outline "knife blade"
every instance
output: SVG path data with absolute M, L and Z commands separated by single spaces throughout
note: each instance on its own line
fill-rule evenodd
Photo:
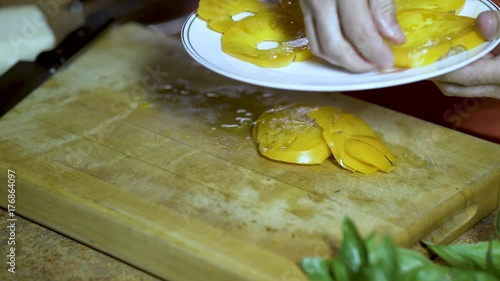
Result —
M 87 16 L 84 24 L 69 34 L 57 47 L 52 50 L 40 53 L 34 62 L 24 61 L 18 62 L 0 77 L 0 118 L 4 115 L 44 82 L 51 76 L 72 57 L 88 44 L 115 20 L 107 11 L 93 13 Z

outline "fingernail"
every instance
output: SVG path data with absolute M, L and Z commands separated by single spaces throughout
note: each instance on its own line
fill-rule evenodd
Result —
M 394 39 L 399 40 L 397 41 L 405 39 L 405 36 L 401 28 L 397 22 L 395 20 L 392 25 L 391 23 L 390 33 L 391 31 L 391 37 Z
M 388 25 L 387 23 L 386 30 L 388 31 L 388 35 L 392 38 L 397 38 L 400 32 L 400 30 L 397 25 L 398 24 L 390 23 Z
M 490 40 L 496 38 L 498 35 L 498 21 L 496 15 L 493 13 L 486 12 L 486 13 L 481 14 L 479 18 L 478 17 L 479 28 L 481 33 L 485 38 Z
M 404 34 L 399 25 L 396 19 L 392 18 L 383 17 L 381 18 L 380 19 L 380 23 L 381 27 L 385 30 L 386 36 L 390 39 L 395 43 L 400 43 L 398 44 L 404 43 L 405 39 L 405 38 Z

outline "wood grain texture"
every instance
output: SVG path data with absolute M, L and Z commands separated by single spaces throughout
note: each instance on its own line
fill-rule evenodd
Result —
M 399 245 L 412 246 L 422 239 L 447 243 L 497 208 L 500 200 L 500 146 L 336 93 L 313 93 L 278 91 L 240 83 L 212 73 L 190 59 L 177 39 L 164 37 L 138 25 L 128 24 L 109 31 L 71 63 L 0 120 L 0 168 L 15 170 L 18 176 L 16 209 L 20 214 L 163 278 L 171 280 L 306 280 L 297 263 L 303 257 L 313 255 L 326 256 L 332 254 L 341 237 L 340 226 L 344 217 L 349 216 L 365 235 L 374 230 L 388 231 Z M 343 170 L 332 160 L 313 166 L 292 165 L 271 161 L 260 157 L 250 136 L 251 123 L 261 112 L 275 105 L 300 103 L 335 106 L 364 118 L 399 158 L 397 170 L 389 174 L 362 175 Z M 0 179 L 6 182 L 6 173 L 2 172 Z M 4 188 L 0 196 L 7 196 Z

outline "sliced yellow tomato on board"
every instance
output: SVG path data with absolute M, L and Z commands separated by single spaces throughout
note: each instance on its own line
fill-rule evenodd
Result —
M 363 142 L 367 144 L 372 146 L 383 154 L 387 159 L 390 163 L 394 164 L 397 160 L 397 158 L 384 143 L 379 140 L 378 138 L 369 136 L 363 136 L 357 135 L 359 136 L 352 136 L 351 135 L 350 140 Z
M 465 0 L 396 0 L 395 5 L 397 10 L 410 9 L 426 9 L 446 12 L 457 13 L 462 9 L 465 4 Z
M 377 137 L 369 125 L 362 119 L 352 114 L 344 113 L 336 115 L 334 122 L 334 130 L 342 133 L 349 137 L 357 135 L 366 136 Z
M 335 132 L 335 128 L 334 126 L 336 118 L 340 115 L 344 113 L 342 110 L 329 106 L 325 106 L 323 107 L 318 107 L 311 110 L 308 114 L 308 116 L 314 119 L 319 125 L 322 128 L 323 132 L 327 131 L 331 132 Z
M 393 170 L 397 158 L 392 153 L 389 149 L 376 135 L 369 125 L 362 119 L 352 114 L 345 113 L 340 115 L 335 119 L 334 130 L 341 132 L 345 135 L 346 141 L 345 139 L 344 149 L 347 155 L 357 160 L 373 166 L 385 172 L 389 172 Z M 365 173 L 364 171 L 358 169 L 358 171 Z
M 253 128 L 253 135 L 258 145 L 259 151 L 263 156 L 274 160 L 299 164 L 320 164 L 331 155 L 331 151 L 322 136 L 322 130 L 314 120 L 307 116 L 307 113 L 315 107 L 305 106 L 288 106 L 286 107 L 275 108 L 265 112 L 257 119 Z
M 348 141 L 349 138 L 345 136 L 345 134 L 337 132 L 338 133 L 328 133 L 323 136 L 327 137 L 332 140 L 332 146 L 330 147 L 335 158 L 338 163 L 344 168 L 349 170 L 353 172 L 360 172 L 364 174 L 370 174 L 375 172 L 379 169 L 377 167 L 366 162 L 358 159 L 354 157 L 347 153 L 345 145 L 346 143 L 346 138 Z
M 304 25 L 295 21 L 291 17 L 274 13 L 260 13 L 253 16 L 247 17 L 236 23 L 222 35 L 222 50 L 226 53 L 241 60 L 265 67 L 275 67 L 275 68 L 287 66 L 294 61 L 302 61 L 308 58 L 311 54 L 309 45 L 305 35 Z M 260 43 L 275 43 L 277 45 L 270 48 L 260 48 Z
M 475 19 L 468 17 L 456 15 L 440 11 L 434 11 L 426 9 L 406 9 L 397 12 L 398 21 L 406 37 L 406 42 L 401 45 L 391 45 L 395 60 L 395 66 L 408 68 L 424 66 L 435 62 L 443 58 L 452 53 L 453 54 L 460 50 L 469 50 L 483 43 L 485 40 L 480 34 L 475 25 Z
M 345 152 L 350 156 L 360 161 L 362 161 L 375 167 L 380 170 L 386 172 L 391 172 L 394 168 L 393 164 L 389 160 L 382 152 L 375 147 L 365 142 L 358 139 L 349 138 L 344 145 Z
M 254 14 L 262 12 L 270 12 L 277 8 L 267 3 L 256 0 L 200 0 L 197 12 L 198 16 L 202 19 L 208 22 L 209 27 L 218 32 L 223 33 L 231 27 L 236 22 L 232 17 L 245 12 L 253 13 Z
M 377 138 L 375 134 L 368 124 L 360 118 L 336 108 L 327 106 L 319 107 L 296 105 L 292 105 L 268 110 L 259 116 L 251 132 L 258 145 L 259 151 L 263 156 L 280 161 L 301 164 L 319 164 L 333 154 L 340 166 L 348 170 L 365 174 L 370 174 L 380 170 L 387 173 L 394 169 L 397 158 L 381 140 Z
M 347 127 L 352 125 L 356 126 L 355 122 L 352 122 L 352 118 L 344 118 L 345 113 L 338 109 L 331 107 L 320 107 L 308 113 L 308 116 L 314 119 L 322 129 L 322 135 L 329 146 L 335 159 L 342 167 L 351 171 L 358 171 L 366 174 L 376 172 L 377 168 L 369 164 L 354 158 L 347 154 L 345 148 L 346 132 L 353 130 L 356 131 L 365 131 L 366 129 L 363 123 L 361 130 L 354 127 Z M 343 121 L 340 125 L 336 122 L 340 119 Z
M 329 146 L 337 162 L 344 168 L 353 171 L 369 174 L 381 170 L 385 172 L 393 171 L 396 158 L 385 145 L 378 139 L 373 131 L 365 121 L 358 117 L 335 108 L 331 107 L 320 107 L 309 112 L 308 116 L 314 119 L 323 130 L 322 135 Z

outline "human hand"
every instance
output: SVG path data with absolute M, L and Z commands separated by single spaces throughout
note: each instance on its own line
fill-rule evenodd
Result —
M 401 44 L 405 42 L 405 37 L 396 20 L 394 0 L 371 0 L 367 1 L 337 0 L 300 0 L 301 7 L 303 12 L 306 31 L 313 54 L 335 65 L 343 67 L 354 72 L 361 72 L 392 67 L 394 62 L 392 51 L 384 40 L 385 37 L 395 44 Z
M 443 93 L 448 96 L 473 97 L 487 97 L 500 99 L 500 55 L 500 44 L 493 51 L 482 58 L 460 69 L 450 73 L 434 78 L 433 81 Z M 476 23 L 482 35 L 487 39 L 491 40 L 500 37 L 500 12 L 487 11 L 480 14 L 477 19 Z

